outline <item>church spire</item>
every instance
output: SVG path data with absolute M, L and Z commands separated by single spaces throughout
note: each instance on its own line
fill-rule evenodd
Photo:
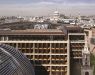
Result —
M 86 38 L 85 40 L 85 44 L 84 48 L 82 52 L 82 64 L 81 71 L 81 75 L 93 75 L 93 67 L 91 67 L 90 62 L 90 51 L 88 47 L 88 42 Z
M 85 41 L 85 45 L 82 53 L 89 54 L 90 54 L 90 52 L 88 48 L 88 42 L 86 37 Z

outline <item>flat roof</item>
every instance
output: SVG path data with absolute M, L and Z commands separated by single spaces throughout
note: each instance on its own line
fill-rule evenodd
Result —
M 0 30 L 0 35 L 65 35 L 65 34 L 62 30 L 56 29 L 28 29 L 26 30 Z
M 84 30 L 80 27 L 75 25 L 67 25 L 69 26 L 65 26 L 67 30 Z

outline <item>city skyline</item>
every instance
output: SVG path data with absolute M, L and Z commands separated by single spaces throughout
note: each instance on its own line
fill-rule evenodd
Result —
M 17 0 L 0 0 L 0 16 L 14 16 L 12 15 L 17 16 L 17 15 L 26 16 L 43 16 L 41 15 L 46 16 L 51 14 L 56 10 L 57 10 L 61 13 L 68 15 L 78 15 L 80 13 L 82 15 L 95 15 L 94 13 L 95 11 L 95 1 L 93 0 L 63 0 L 65 1 L 61 0 L 19 0 L 21 1 Z

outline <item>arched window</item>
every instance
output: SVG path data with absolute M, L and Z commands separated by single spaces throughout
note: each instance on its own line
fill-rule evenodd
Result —
M 89 72 L 85 72 L 85 75 L 89 75 Z

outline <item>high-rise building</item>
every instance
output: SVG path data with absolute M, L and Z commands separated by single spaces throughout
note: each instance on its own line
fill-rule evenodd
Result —
M 81 73 L 80 70 L 81 72 L 80 68 L 75 68 L 78 66 L 79 67 L 80 67 L 79 64 L 81 63 L 82 57 L 82 51 L 84 47 L 85 43 L 85 34 L 81 28 L 77 26 L 72 25 L 68 25 L 64 26 L 62 25 L 60 29 L 39 29 L 21 30 L 1 30 L 0 33 L 0 43 L 8 44 L 16 48 L 22 52 L 27 56 L 33 65 L 35 70 L 35 74 L 38 75 L 38 74 L 45 75 L 43 74 L 52 75 L 75 75 L 75 71 L 74 70 L 76 69 L 77 75 Z M 76 65 L 75 66 L 75 61 L 78 64 Z

